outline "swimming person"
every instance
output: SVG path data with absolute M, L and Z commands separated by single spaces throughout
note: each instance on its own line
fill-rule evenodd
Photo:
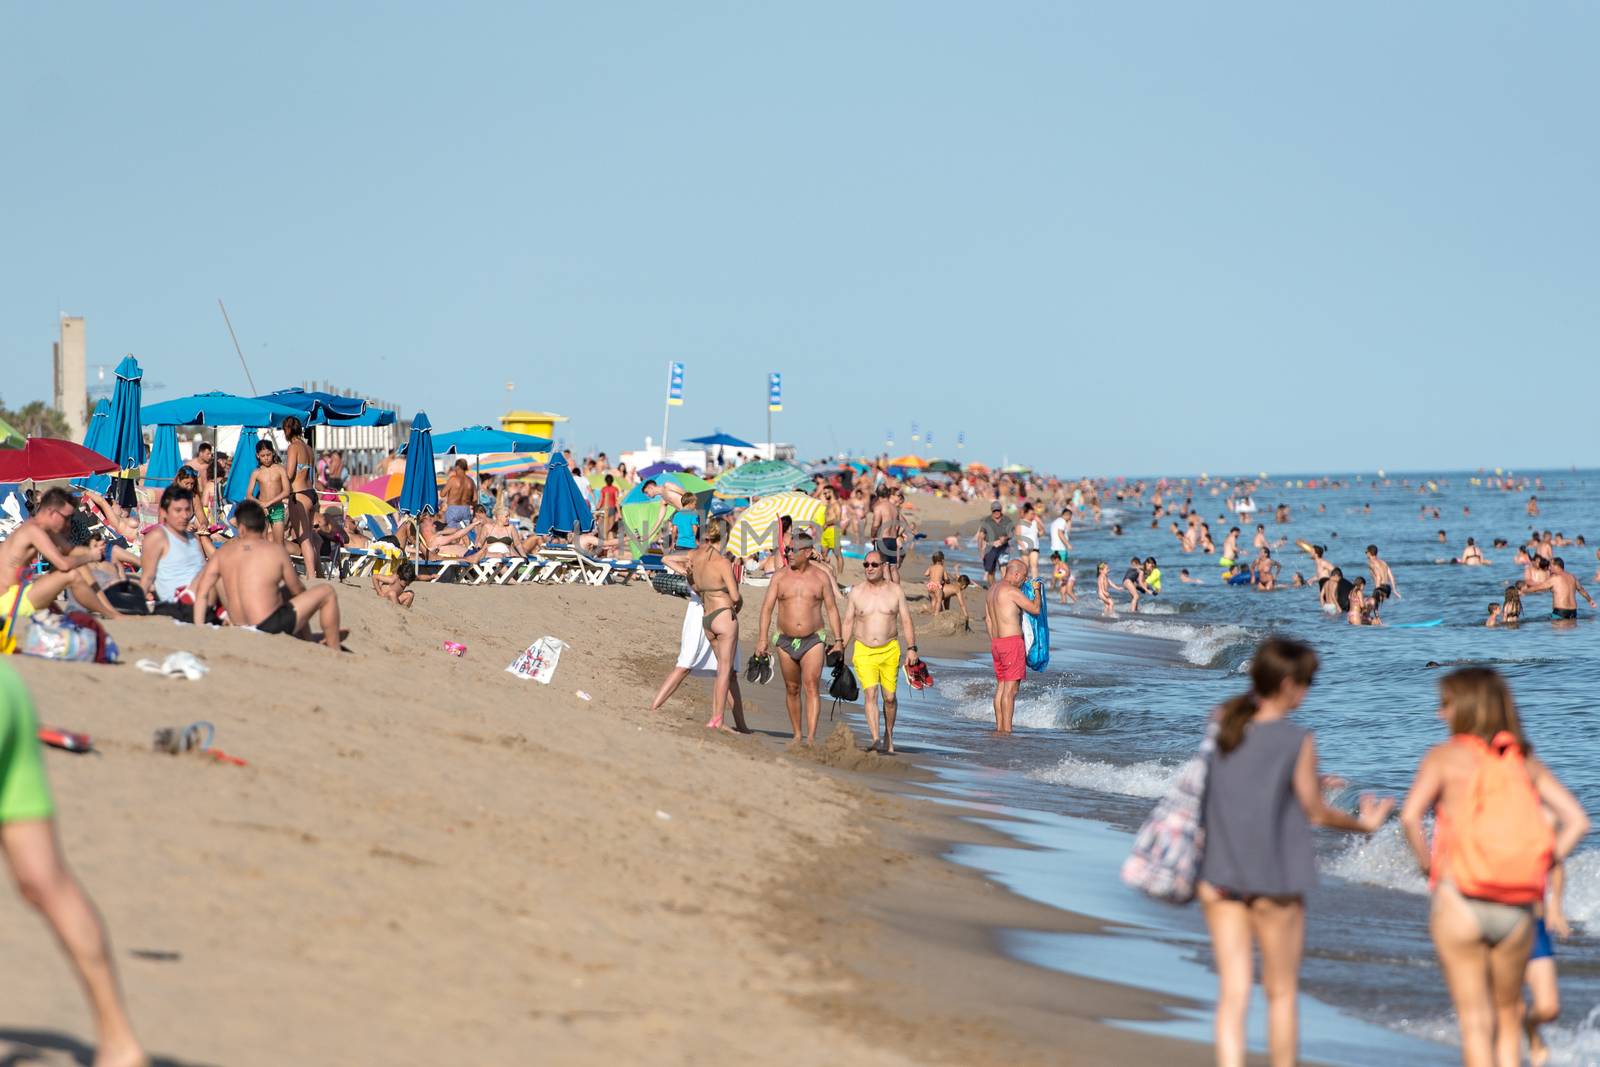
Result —
M 1534 938 L 1534 906 L 1544 900 L 1549 867 L 1564 861 L 1586 834 L 1590 821 L 1571 793 L 1532 754 L 1511 695 L 1501 675 L 1489 668 L 1467 666 L 1441 678 L 1438 716 L 1448 724 L 1451 737 L 1428 751 L 1420 763 L 1400 817 L 1403 832 L 1433 890 L 1430 930 L 1459 1021 L 1463 1063 L 1468 1067 L 1515 1067 L 1520 1061 L 1523 980 Z M 1424 818 L 1431 813 L 1436 817 L 1431 851 L 1425 836 Z M 1555 831 L 1541 814 L 1540 803 L 1554 816 Z
M 1306 643 L 1271 635 L 1255 650 L 1250 666 L 1251 690 L 1224 703 L 1215 714 L 1219 725 L 1204 803 L 1205 844 L 1197 889 L 1211 937 L 1218 974 L 1215 1044 L 1218 1067 L 1242 1067 L 1246 1061 L 1246 1018 L 1253 977 L 1252 947 L 1260 947 L 1263 986 L 1267 999 L 1270 1060 L 1274 1067 L 1288 1067 L 1296 1062 L 1298 1043 L 1298 980 L 1304 936 L 1306 896 L 1318 882 L 1311 829 L 1315 825 L 1371 835 L 1387 818 L 1395 802 L 1363 795 L 1358 817 L 1327 805 L 1321 790 L 1313 732 L 1289 721 L 1288 715 L 1301 705 L 1318 669 L 1318 656 Z

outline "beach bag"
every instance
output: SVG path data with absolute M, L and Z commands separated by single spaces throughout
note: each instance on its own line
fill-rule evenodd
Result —
M 1175 904 L 1186 904 L 1193 900 L 1205 843 L 1203 808 L 1218 726 L 1214 718 L 1208 726 L 1199 749 L 1183 766 L 1165 796 L 1160 799 L 1136 835 L 1132 852 L 1121 867 L 1121 878 L 1128 885 L 1158 900 Z
M 858 681 L 849 667 L 845 663 L 842 658 L 834 665 L 828 694 L 837 702 L 854 702 L 859 699 L 860 694 Z
M 1554 849 L 1554 829 L 1543 815 L 1540 800 L 1527 769 L 1522 751 L 1512 733 L 1501 731 L 1487 744 L 1475 737 L 1470 738 L 1480 750 L 1480 761 L 1471 783 L 1468 802 L 1448 812 L 1448 875 L 1463 896 L 1513 905 L 1531 904 L 1543 901 Z
M 568 647 L 565 642 L 550 636 L 544 636 L 521 653 L 505 670 L 522 678 L 530 678 L 543 684 L 549 683 L 558 664 L 562 650 Z
M 114 662 L 116 651 L 98 621 L 86 613 L 74 612 L 66 616 L 41 613 L 22 619 L 16 638 L 16 653 L 57 660 L 80 662 Z
M 655 591 L 662 594 L 686 598 L 690 596 L 689 580 L 686 576 L 668 571 L 651 573 L 650 584 Z
M 1025 660 L 1027 668 L 1040 673 L 1048 667 L 1050 654 L 1047 612 L 1048 595 L 1040 598 L 1040 611 L 1037 616 L 1024 613 L 1022 628 L 1025 646 Z M 1022 591 L 1031 599 L 1034 594 L 1034 586 L 1038 583 L 1033 578 L 1023 582 Z

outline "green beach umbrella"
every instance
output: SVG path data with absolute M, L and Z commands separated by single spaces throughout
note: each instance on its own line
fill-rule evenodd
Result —
M 959 465 L 947 460 L 935 460 L 928 464 L 926 471 L 934 473 L 955 473 L 960 471 Z
M 26 443 L 26 437 L 3 420 L 0 420 L 0 448 L 15 449 L 22 449 Z
M 720 476 L 712 485 L 715 495 L 724 499 L 753 498 L 771 495 L 793 489 L 808 488 L 814 483 L 814 477 L 797 465 L 785 461 L 755 460 L 744 464 Z

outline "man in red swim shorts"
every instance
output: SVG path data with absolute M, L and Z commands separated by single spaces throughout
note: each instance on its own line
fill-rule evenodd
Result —
M 1027 563 L 1013 559 L 1006 565 L 1002 577 L 992 585 L 986 596 L 985 618 L 991 640 L 991 651 L 997 682 L 994 705 L 997 732 L 1011 734 L 1016 696 L 1026 669 L 1022 614 L 1038 615 L 1042 607 L 1043 583 L 1035 583 L 1035 595 L 1031 599 L 1022 593 L 1021 586 L 1028 573 Z

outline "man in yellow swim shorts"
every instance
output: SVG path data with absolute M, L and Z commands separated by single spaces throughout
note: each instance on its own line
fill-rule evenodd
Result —
M 95 907 L 67 867 L 56 834 L 53 802 L 45 775 L 32 702 L 26 688 L 10 666 L 0 662 L 0 844 L 21 895 L 48 921 L 81 981 L 96 1022 L 96 1064 L 141 1065 L 147 1062 L 132 1030 L 117 981 L 107 936 Z
M 895 752 L 892 738 L 897 708 L 896 688 L 901 655 L 900 634 L 906 642 L 908 664 L 916 664 L 919 660 L 913 621 L 901 585 L 887 581 L 887 569 L 883 555 L 875 548 L 867 553 L 863 564 L 867 581 L 852 587 L 843 615 L 842 631 L 845 647 L 853 649 L 852 662 L 863 696 L 864 709 L 874 749 L 880 746 L 878 707 L 881 693 L 884 725 L 881 739 L 882 751 L 889 755 Z

